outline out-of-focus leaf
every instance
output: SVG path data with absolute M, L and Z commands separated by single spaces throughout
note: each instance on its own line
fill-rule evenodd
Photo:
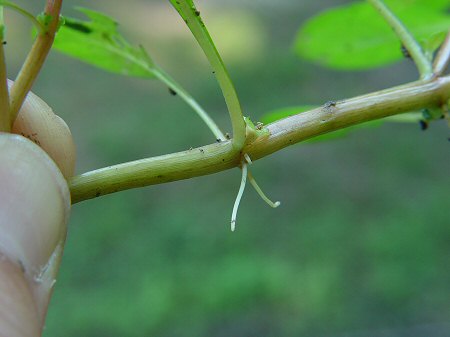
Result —
M 54 48 L 59 51 L 90 64 L 111 72 L 129 76 L 144 77 L 154 77 L 154 64 L 143 48 L 132 46 L 123 38 L 117 30 L 117 23 L 111 18 L 102 13 L 84 8 L 78 8 L 78 10 L 87 16 L 90 20 L 86 21 L 65 17 L 65 23 L 59 30 L 55 39 Z
M 357 2 L 351 4 L 338 7 L 327 10 L 307 21 L 298 32 L 295 43 L 295 51 L 299 56 L 328 67 L 339 69 L 366 69 L 386 65 L 399 60 L 403 57 L 401 50 L 401 42 L 384 20 L 368 2 Z M 439 42 L 439 33 L 448 31 L 450 24 L 450 16 L 447 10 L 449 6 L 448 0 L 386 0 L 386 4 L 400 19 L 419 41 L 426 46 L 430 45 L 429 39 L 433 40 L 432 45 L 434 49 Z
M 420 112 L 410 112 L 402 114 L 387 117 L 383 119 L 367 122 L 328 133 L 315 137 L 304 142 L 315 142 L 336 139 L 347 135 L 351 132 L 358 129 L 370 127 L 376 127 L 380 126 L 385 122 L 410 123 L 416 123 L 423 118 L 423 114 Z M 267 113 L 262 116 L 261 121 L 262 123 L 267 124 L 313 109 L 317 107 L 313 105 L 304 105 L 302 106 L 297 106 L 278 109 Z
M 267 124 L 274 122 L 281 119 L 289 117 L 296 114 L 316 108 L 318 106 L 312 105 L 303 105 L 301 106 L 296 106 L 277 109 L 267 113 L 262 116 L 261 121 L 262 123 Z
M 384 118 L 384 121 L 388 122 L 407 123 L 416 123 L 423 118 L 423 114 L 420 112 L 410 112 L 408 113 L 400 114 Z

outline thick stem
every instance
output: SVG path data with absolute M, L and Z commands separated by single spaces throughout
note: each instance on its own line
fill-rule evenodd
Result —
M 59 22 L 59 17 L 63 0 L 48 0 L 44 12 L 44 16 L 51 18 L 45 30 L 38 35 L 11 89 L 10 102 L 10 118 L 11 124 L 13 123 L 26 97 L 39 73 L 52 46 L 55 34 L 57 30 Z
M 401 41 L 403 45 L 407 50 L 411 56 L 417 67 L 420 74 L 420 79 L 429 79 L 432 75 L 432 69 L 431 64 L 425 55 L 419 43 L 415 40 L 413 36 L 403 24 L 392 12 L 384 3 L 382 0 L 368 0 L 373 6 L 387 22 L 394 31 Z
M 446 37 L 437 54 L 433 64 L 433 74 L 437 77 L 442 75 L 448 66 L 450 62 L 450 31 L 449 31 L 446 36 Z
M 285 147 L 316 136 L 361 123 L 428 107 L 439 107 L 450 98 L 450 76 L 430 80 L 422 80 L 405 85 L 338 102 L 332 108 L 328 107 L 318 108 L 289 117 L 268 125 L 270 136 L 257 138 L 254 142 L 245 146 L 241 153 L 233 147 L 230 141 L 207 145 L 199 148 L 157 157 L 144 159 L 112 166 L 89 172 L 73 177 L 69 182 L 73 203 L 123 190 L 195 177 L 214 173 L 235 167 L 240 166 L 242 152 L 247 154 L 254 160 L 264 157 Z

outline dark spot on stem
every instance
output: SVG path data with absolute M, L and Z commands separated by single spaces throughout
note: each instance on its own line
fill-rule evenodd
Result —
M 7 44 L 7 41 L 2 41 L 2 44 L 5 45 Z
M 200 16 L 200 11 L 196 10 L 195 9 L 195 14 L 196 16 Z
M 401 46 L 401 50 L 402 54 L 405 58 L 411 59 L 411 56 L 407 48 L 402 44 Z
M 337 102 L 335 101 L 329 101 L 325 103 L 324 106 L 325 109 L 329 109 L 336 106 Z
M 157 175 L 158 180 L 159 179 L 162 179 L 163 177 L 163 175 Z
M 99 192 L 98 190 L 95 195 L 95 197 L 99 197 L 101 194 L 100 190 Z
M 422 120 L 420 120 L 419 123 L 421 130 L 427 130 L 428 126 L 428 123 L 426 121 Z
M 174 96 L 177 95 L 177 92 L 173 89 L 170 87 L 168 89 L 170 94 Z

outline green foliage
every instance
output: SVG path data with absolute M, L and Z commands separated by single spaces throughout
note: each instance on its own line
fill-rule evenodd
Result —
M 312 61 L 328 67 L 339 69 L 364 69 L 382 66 L 398 61 L 403 57 L 401 50 L 401 44 L 398 38 L 379 14 L 366 2 L 358 2 L 334 8 L 327 10 L 307 21 L 298 32 L 295 43 L 295 50 L 298 55 Z M 415 0 L 409 1 L 387 0 L 386 3 L 418 40 L 429 54 L 438 47 L 445 36 L 440 33 L 448 31 L 450 24 L 450 16 L 447 11 L 448 0 Z
M 124 75 L 149 78 L 154 77 L 155 67 L 153 62 L 144 49 L 140 47 L 135 47 L 128 43 L 117 30 L 117 23 L 111 18 L 102 13 L 84 8 L 78 8 L 78 10 L 86 15 L 91 21 L 85 21 L 67 17 L 65 19 L 65 23 L 60 29 L 55 39 L 54 48 L 64 53 L 90 64 L 111 72 Z

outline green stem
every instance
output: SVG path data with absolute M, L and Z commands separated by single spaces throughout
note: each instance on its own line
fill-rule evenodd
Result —
M 52 19 L 41 33 L 37 37 L 14 83 L 11 88 L 10 103 L 10 118 L 11 124 L 14 123 L 16 117 L 24 101 L 26 96 L 30 90 L 42 67 L 51 48 L 58 26 L 60 13 L 62 4 L 62 0 L 48 0 L 44 11 L 44 15 Z
M 280 120 L 267 126 L 269 137 L 259 137 L 253 142 L 247 145 L 242 149 L 242 153 L 247 153 L 254 161 L 295 143 L 323 134 L 365 122 L 424 108 L 439 107 L 450 98 L 450 76 L 429 80 L 423 80 L 338 102 L 332 109 L 321 107 Z M 203 146 L 199 148 L 152 158 L 144 159 L 112 166 L 89 172 L 73 177 L 69 182 L 73 204 L 74 203 L 127 189 L 191 178 L 214 173 L 239 166 L 242 158 L 240 151 L 234 148 L 230 141 Z
M 187 103 L 197 114 L 204 122 L 212 132 L 216 138 L 222 141 L 226 140 L 225 136 L 214 121 L 207 113 L 195 100 L 195 99 L 162 69 L 156 66 L 155 65 L 155 69 L 152 69 L 152 74 L 155 75 L 158 79 L 164 83 L 171 89 L 179 95 L 181 99 Z
M 417 67 L 420 75 L 420 79 L 429 79 L 432 75 L 432 69 L 430 61 L 427 58 L 418 42 L 414 38 L 413 36 L 403 24 L 385 4 L 382 0 L 368 0 L 372 5 L 380 14 L 387 22 L 394 31 L 401 41 L 403 45 L 407 50 L 411 56 Z
M 3 17 L 3 8 L 0 4 L 0 132 L 9 132 L 11 128 L 10 126 L 9 113 L 9 94 L 7 82 L 7 75 L 5 58 L 4 49 L 4 33 L 5 29 Z
M 449 31 L 437 54 L 433 64 L 433 72 L 435 77 L 442 75 L 448 66 L 450 62 L 450 31 Z
M 42 24 L 30 13 L 19 6 L 11 2 L 7 1 L 2 1 L 0 0 L 0 6 L 8 7 L 13 10 L 19 13 L 31 21 L 36 27 L 39 31 L 40 32 L 44 30 L 44 28 Z
M 213 70 L 221 89 L 229 112 L 233 130 L 233 138 L 232 142 L 234 147 L 240 150 L 244 146 L 246 138 L 245 133 L 245 124 L 240 103 L 236 91 L 226 68 L 200 16 L 200 12 L 195 7 L 192 1 L 186 0 L 170 0 L 173 5 L 177 10 L 185 21 L 207 58 Z

